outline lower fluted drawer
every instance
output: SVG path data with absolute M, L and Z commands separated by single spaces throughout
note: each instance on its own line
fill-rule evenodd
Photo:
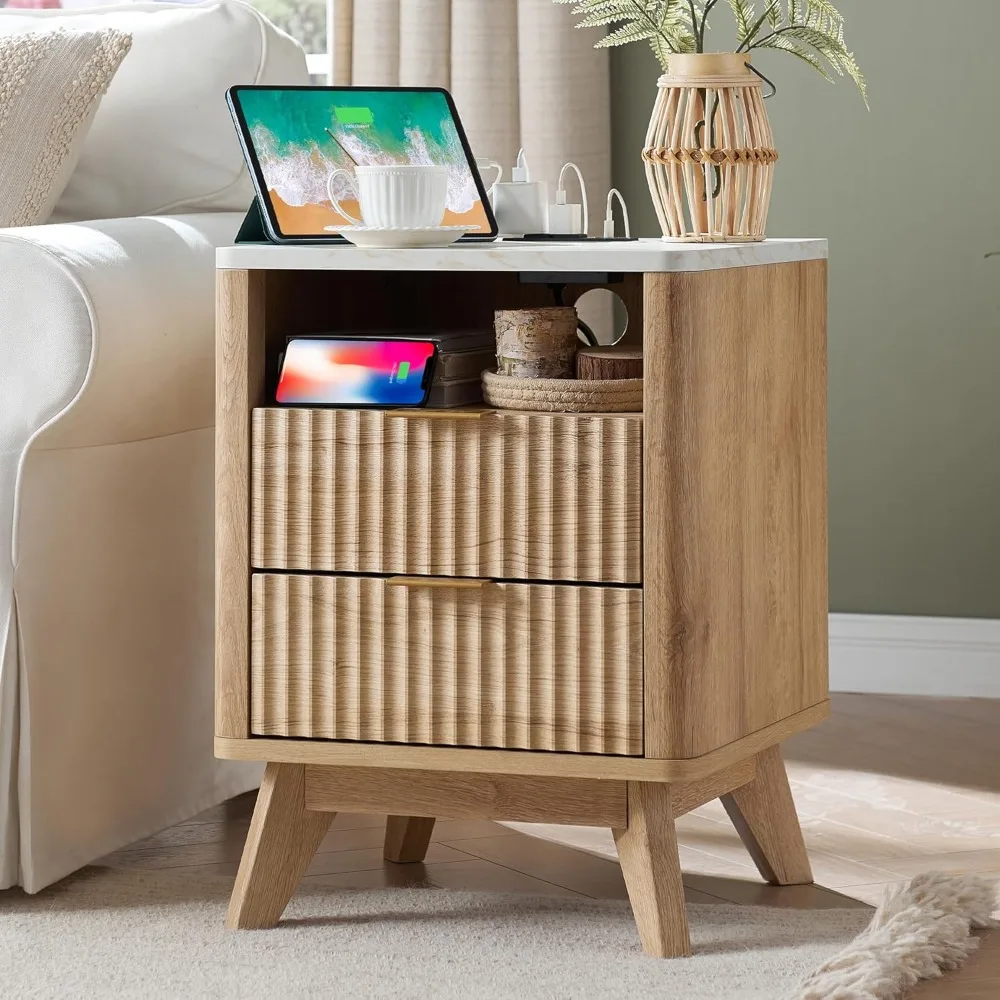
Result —
M 252 732 L 257 735 L 628 755 L 642 754 L 642 592 L 639 588 L 498 583 L 475 580 L 256 574 L 252 585 Z

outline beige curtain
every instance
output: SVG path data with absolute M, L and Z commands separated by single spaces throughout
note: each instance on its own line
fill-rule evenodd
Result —
M 534 179 L 549 179 L 552 189 L 562 163 L 573 159 L 585 174 L 590 193 L 591 231 L 599 233 L 605 195 L 610 185 L 609 69 L 606 50 L 593 50 L 596 32 L 576 30 L 571 9 L 548 0 L 328 0 L 332 5 L 330 32 L 333 83 L 346 85 L 443 86 L 452 91 L 475 154 L 504 164 L 506 180 L 518 149 L 523 145 Z

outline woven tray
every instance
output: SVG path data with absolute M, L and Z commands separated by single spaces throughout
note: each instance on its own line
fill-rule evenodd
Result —
M 549 379 L 525 379 L 485 372 L 482 375 L 484 401 L 496 408 L 536 411 L 559 412 L 640 412 L 643 406 L 643 379 L 603 380 Z

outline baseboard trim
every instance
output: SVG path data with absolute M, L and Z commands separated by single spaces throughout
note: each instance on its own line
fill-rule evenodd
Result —
M 846 614 L 831 614 L 829 622 L 830 650 L 830 686 L 832 691 L 949 697 L 1000 698 L 1000 620 Z

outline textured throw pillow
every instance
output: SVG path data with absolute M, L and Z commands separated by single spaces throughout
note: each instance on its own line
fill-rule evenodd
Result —
M 78 30 L 120 29 L 133 37 L 132 49 L 112 81 L 86 137 L 81 158 L 48 221 L 61 222 L 211 211 L 246 211 L 254 192 L 225 100 L 225 90 L 234 84 L 304 85 L 310 82 L 303 48 L 272 25 L 263 16 L 239 0 L 204 0 L 195 3 L 149 2 L 93 6 L 98 0 L 43 0 L 63 4 L 51 9 L 5 8 L 0 0 L 0 36 L 56 27 Z M 314 10 L 314 1 L 268 0 L 272 8 Z
M 46 221 L 68 181 L 83 148 L 83 142 L 101 97 L 132 44 L 130 34 L 114 29 L 81 31 L 61 29 L 0 36 L 0 227 L 35 225 Z

